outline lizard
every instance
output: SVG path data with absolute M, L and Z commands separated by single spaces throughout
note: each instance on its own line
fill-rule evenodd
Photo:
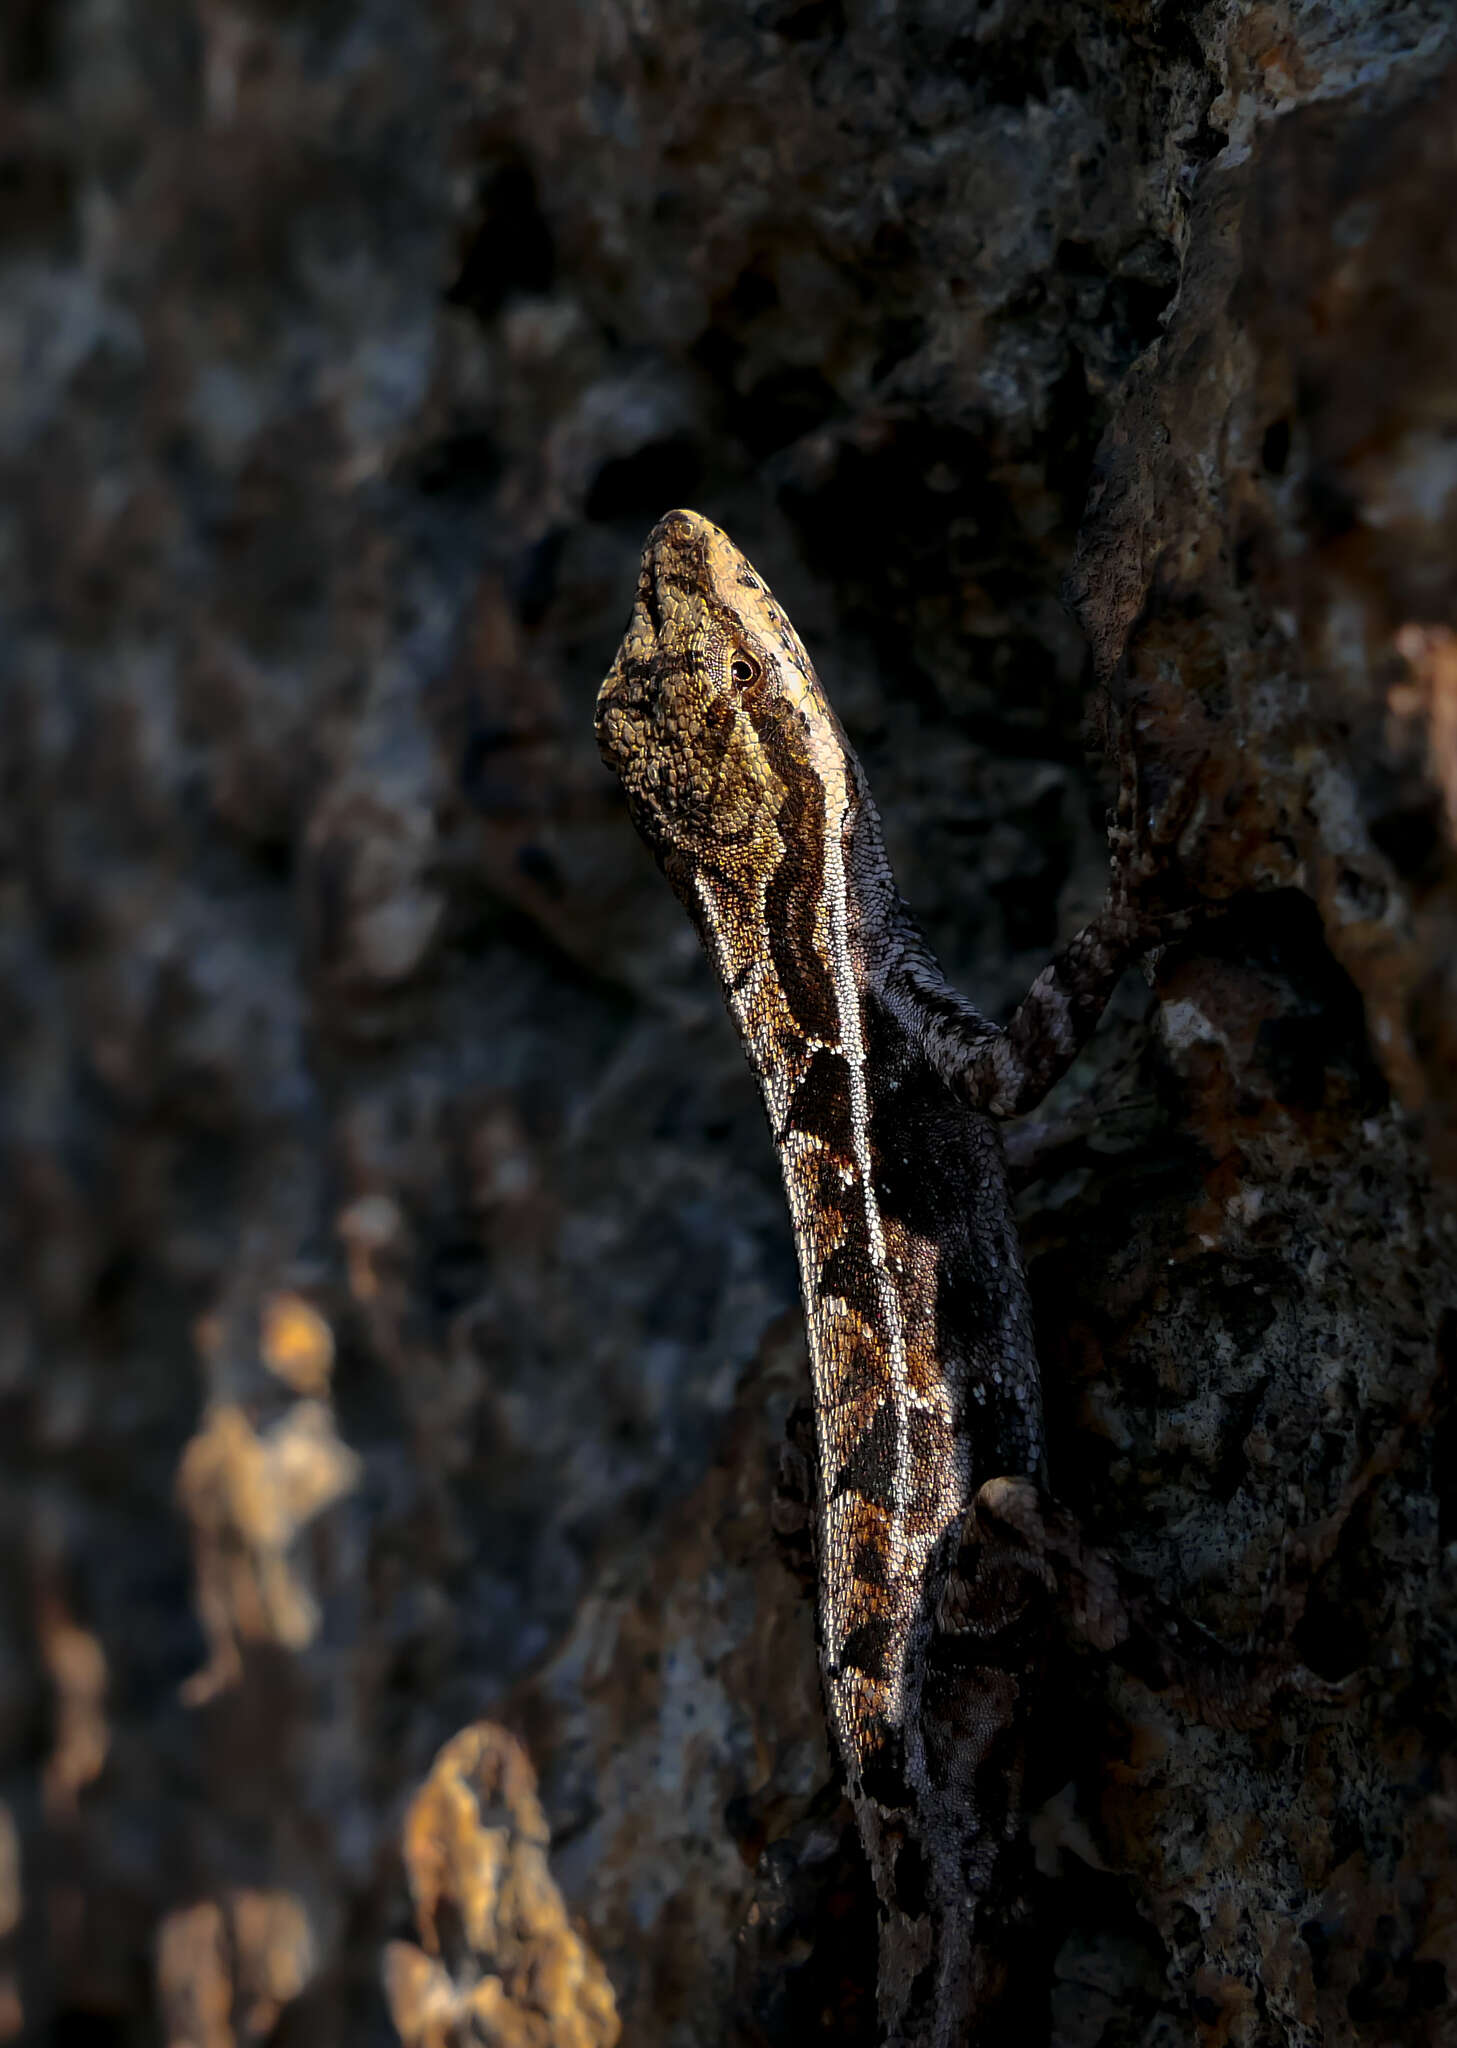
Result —
M 797 633 L 761 577 L 723 531 L 697 513 L 671 510 L 648 536 L 629 625 L 596 703 L 598 748 L 621 782 L 631 819 L 694 922 L 761 1090 L 791 1215 L 806 1323 L 814 1408 L 813 1519 L 819 1653 L 828 1720 L 880 1902 L 879 2019 L 886 2048 L 959 2048 L 998 2000 L 1019 1899 L 1020 1804 L 1028 1720 L 1056 1602 L 1098 1647 L 1153 1634 L 1111 1565 L 1047 1491 L 1041 1381 L 1000 1125 L 1036 1106 L 1088 1038 L 1124 969 L 1162 930 L 1138 898 L 1151 861 L 1134 850 L 1126 800 L 1115 823 L 1108 903 L 1041 972 L 1005 1026 L 989 1020 L 949 984 L 897 890 L 868 783 Z M 1145 1659 L 1177 1684 L 1179 1625 L 1167 1616 L 1167 1642 Z

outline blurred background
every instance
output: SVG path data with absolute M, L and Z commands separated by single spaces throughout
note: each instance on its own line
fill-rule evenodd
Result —
M 1325 1675 L 1367 1674 L 1359 1702 L 1250 1731 L 1200 1729 L 1116 1670 L 1070 1664 L 1031 1792 L 1037 1871 L 1022 2031 L 1060 2044 L 1434 2042 L 1453 2038 L 1452 1361 L 1457 809 L 1457 256 L 1452 231 L 1457 33 L 1443 0 L 966 0 L 7 0 L 0 28 L 0 1147 L 0 1529 L 0 2038 L 70 2047 L 871 2042 L 874 1909 L 823 1742 L 809 1602 L 768 1539 L 778 1441 L 805 1384 L 790 1240 L 756 1097 L 689 927 L 635 839 L 590 727 L 651 522 L 687 502 L 731 531 L 794 617 L 869 768 L 900 879 L 954 980 L 998 1016 L 1101 898 L 1114 751 L 1133 750 L 1148 812 L 1194 793 L 1168 868 L 1220 915 L 1127 984 L 1020 1168 L 1059 1490 L 1100 1537 L 1231 1642 L 1277 1625 Z

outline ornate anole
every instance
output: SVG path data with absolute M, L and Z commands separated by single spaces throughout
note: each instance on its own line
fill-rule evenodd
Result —
M 1008 1923 L 1015 1913 L 1025 1726 L 1054 1604 L 1105 1648 L 1147 1627 L 1114 1568 L 1045 1492 L 1041 1384 L 999 1123 L 1036 1105 L 1080 1049 L 1128 961 L 1160 933 L 1134 900 L 1142 869 L 1125 822 L 1115 836 L 1109 904 L 1040 974 L 1005 1028 L 989 1021 L 947 983 L 896 889 L 867 783 L 796 632 L 761 578 L 719 528 L 681 509 L 665 516 L 648 537 L 630 626 L 597 702 L 598 745 L 622 783 L 633 820 L 696 924 L 763 1094 L 792 1218 L 808 1334 L 817 1445 L 815 1520 L 820 1654 L 828 1715 L 882 1905 L 879 2014 L 889 2048 L 958 2048 L 997 1993 Z M 1165 1646 L 1154 1659 L 1174 1681 L 1181 1658 Z

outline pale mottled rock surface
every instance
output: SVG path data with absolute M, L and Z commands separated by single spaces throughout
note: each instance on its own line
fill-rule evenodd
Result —
M 688 928 L 636 844 L 591 743 L 590 702 L 621 629 L 645 527 L 679 500 L 724 522 L 771 579 L 822 664 L 879 794 L 902 880 L 954 976 L 997 1012 L 1098 899 L 1106 769 L 1084 751 L 1090 690 L 1139 761 L 1148 809 L 1180 820 L 1169 878 L 1223 911 L 1127 984 L 1097 1045 L 1061 1090 L 1023 1197 L 1060 1491 L 1099 1537 L 1230 1641 L 1282 1626 L 1323 1675 L 1365 1674 L 1348 1708 L 1292 1705 L 1257 1730 L 1199 1728 L 1120 1671 L 1074 1656 L 1053 1691 L 1035 1787 L 1039 1890 L 1018 2023 L 1058 2045 L 1444 2043 L 1457 1994 L 1452 1593 L 1457 766 L 1456 30 L 1439 0 L 975 5 L 514 0 L 15 0 L 0 23 L 0 1248 L 0 1589 L 0 2036 L 81 2044 L 384 2043 L 417 2038 L 591 2040 L 677 2044 L 867 2040 L 873 1920 L 822 1745 L 808 1605 L 767 1538 L 778 1439 L 799 1390 L 790 1248 L 758 1107 Z M 461 1852 L 530 1870 L 525 1948 L 421 1922 L 407 1818 L 445 1744 L 489 1719 L 508 1796 Z

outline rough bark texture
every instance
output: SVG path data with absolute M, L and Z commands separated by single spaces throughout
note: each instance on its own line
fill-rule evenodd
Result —
M 644 529 L 673 502 L 697 503 L 758 560 L 817 656 L 878 790 L 902 880 L 955 977 L 1003 1009 L 1100 894 L 1106 766 L 1084 752 L 1090 692 L 1157 809 L 1184 807 L 1169 880 L 1219 911 L 1138 980 L 1058 1098 L 1023 1196 L 1060 1491 L 1099 1538 L 1230 1641 L 1288 1629 L 1319 1672 L 1361 1674 L 1345 1708 L 1293 1704 L 1256 1729 L 1199 1728 L 1117 1668 L 1071 1656 L 1038 1738 L 1036 1919 L 1015 1997 L 1026 2039 L 1093 2045 L 1435 2043 L 1457 2039 L 1454 1643 L 1457 1051 L 1457 37 L 1446 0 L 995 1 L 763 0 L 11 0 L 0 24 L 0 811 L 5 1289 L 0 1304 L 0 2038 L 227 2048 L 257 2043 L 729 2044 L 869 2041 L 873 1912 L 824 1747 L 807 1602 L 768 1537 L 776 1445 L 803 1384 L 789 1240 L 757 1105 L 687 925 L 639 849 L 591 744 L 590 701 L 623 624 Z

